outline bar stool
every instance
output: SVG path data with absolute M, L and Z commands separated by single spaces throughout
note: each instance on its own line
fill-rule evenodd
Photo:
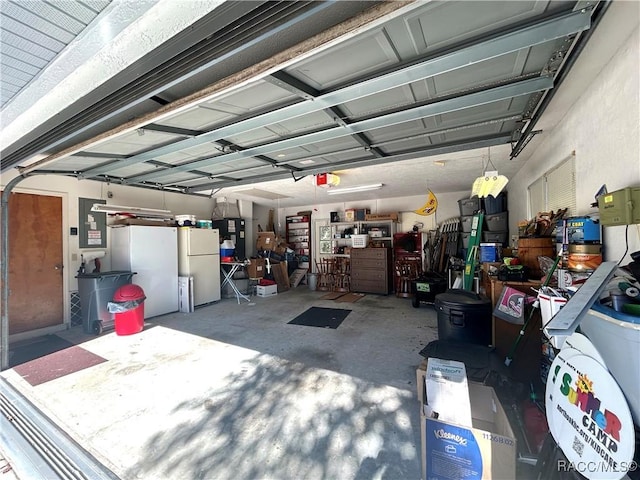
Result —
M 332 287 L 333 281 L 332 275 L 333 269 L 333 259 L 327 258 L 322 258 L 320 262 L 316 261 L 317 272 L 317 291 L 330 291 Z
M 333 286 L 332 290 L 338 292 L 350 292 L 350 258 L 340 258 L 335 258 L 333 269 Z
M 412 288 L 412 282 L 416 280 L 420 272 L 420 266 L 418 262 L 414 261 L 396 261 L 395 266 L 395 271 L 396 277 L 395 288 L 397 297 L 409 298 L 413 296 L 411 286 Z

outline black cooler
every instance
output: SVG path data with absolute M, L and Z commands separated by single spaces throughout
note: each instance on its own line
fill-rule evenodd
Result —
M 492 341 L 492 308 L 490 299 L 485 296 L 461 289 L 449 289 L 445 292 L 436 295 L 434 304 L 438 317 L 438 340 L 463 342 L 482 345 L 490 345 Z

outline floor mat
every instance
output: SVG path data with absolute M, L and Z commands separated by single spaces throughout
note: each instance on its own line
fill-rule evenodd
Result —
M 330 300 L 334 300 L 342 296 L 346 295 L 346 293 L 344 292 L 331 292 L 322 296 L 321 299 Z
M 56 335 L 46 335 L 25 341 L 18 342 L 9 346 L 9 367 L 11 368 L 27 362 L 73 346 L 74 344 Z
M 351 311 L 352 310 L 315 307 L 311 307 L 300 315 L 293 319 L 288 324 L 319 327 L 326 328 L 337 329 Z
M 86 350 L 81 347 L 75 345 L 70 347 L 19 365 L 13 369 L 34 387 L 41 384 L 64 376 L 107 361 L 107 360 Z
M 338 302 L 354 303 L 356 302 L 365 296 L 365 294 L 359 293 L 349 293 L 336 298 L 335 301 Z

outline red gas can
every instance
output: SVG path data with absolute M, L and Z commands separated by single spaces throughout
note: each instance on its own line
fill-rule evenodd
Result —
M 128 309 L 119 313 L 115 313 L 115 331 L 117 335 L 128 335 L 138 333 L 143 330 L 144 324 L 144 305 L 145 295 L 143 290 L 139 285 L 131 284 L 126 284 L 116 290 L 113 301 L 121 304 Z

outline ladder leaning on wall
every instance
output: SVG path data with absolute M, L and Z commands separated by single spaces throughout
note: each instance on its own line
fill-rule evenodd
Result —
M 478 261 L 478 248 L 480 243 L 484 218 L 484 214 L 481 211 L 473 216 L 471 230 L 469 240 L 469 245 L 465 263 L 463 278 L 463 289 L 469 291 L 473 291 L 473 284 L 476 266 Z

